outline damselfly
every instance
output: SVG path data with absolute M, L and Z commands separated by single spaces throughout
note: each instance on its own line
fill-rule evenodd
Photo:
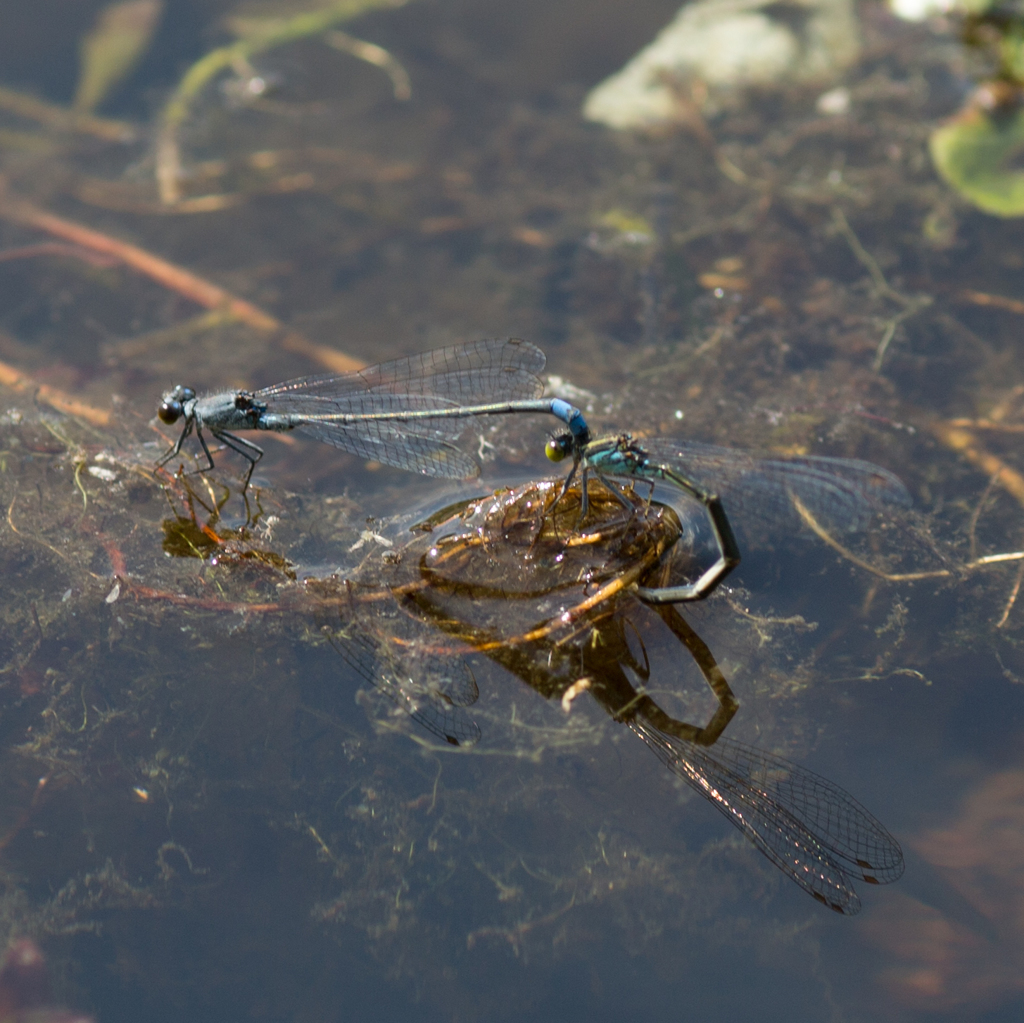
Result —
M 745 451 L 665 437 L 639 441 L 626 434 L 591 441 L 587 430 L 578 426 L 576 432 L 567 432 L 550 439 L 545 449 L 550 460 L 558 462 L 571 454 L 575 462 L 562 490 L 566 490 L 579 470 L 582 477 L 584 497 L 587 493 L 586 480 L 591 471 L 616 493 L 606 476 L 672 484 L 705 506 L 708 513 L 719 554 L 717 562 L 695 584 L 639 591 L 643 599 L 657 603 L 697 600 L 707 596 L 739 561 L 739 552 L 729 522 L 751 529 L 798 528 L 800 521 L 794 498 L 817 519 L 841 530 L 857 530 L 867 525 L 878 511 L 911 505 L 911 498 L 902 482 L 891 472 L 866 461 L 816 456 L 758 458 Z
M 187 436 L 195 432 L 208 463 L 199 471 L 211 470 L 215 464 L 205 436 L 206 432 L 249 461 L 247 481 L 264 450 L 233 432 L 240 430 L 300 431 L 366 459 L 437 477 L 466 478 L 478 475 L 477 463 L 453 443 L 464 430 L 469 417 L 527 412 L 551 413 L 567 425 L 570 435 L 581 429 L 588 439 L 590 434 L 579 411 L 558 398 L 541 398 L 545 385 L 539 375 L 546 364 L 544 353 L 533 344 L 517 339 L 491 339 L 443 348 L 340 375 L 321 375 L 298 379 L 254 391 L 241 390 L 198 396 L 193 388 L 179 385 L 165 394 L 157 416 L 169 426 L 183 420 L 182 434 L 157 465 L 161 466 L 177 456 Z

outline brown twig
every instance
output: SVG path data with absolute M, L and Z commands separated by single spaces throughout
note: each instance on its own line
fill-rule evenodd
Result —
M 104 268 L 116 265 L 118 261 L 112 257 L 91 251 L 80 246 L 58 242 L 43 242 L 8 249 L 0 250 L 0 262 L 5 262 L 48 255 L 64 256 L 81 260 L 95 266 Z
M 1015 498 L 1020 503 L 1024 506 L 1024 477 L 982 446 L 971 431 L 947 422 L 937 421 L 931 427 L 933 433 L 944 445 L 960 454 L 970 463 L 992 478 Z
M 285 326 L 271 314 L 182 267 L 176 265 L 139 247 L 48 212 L 27 201 L 10 196 L 5 181 L 0 175 L 0 216 L 12 221 L 64 239 L 91 251 L 111 256 L 160 284 L 206 308 L 224 310 L 233 319 L 263 331 L 285 331 Z M 365 363 L 342 352 L 312 342 L 293 331 L 287 331 L 280 344 L 287 350 L 303 355 L 335 372 L 347 372 L 362 368 Z
M 99 409 L 82 402 L 61 390 L 44 384 L 39 384 L 26 374 L 0 360 L 0 383 L 16 391 L 25 393 L 33 392 L 35 399 L 49 405 L 57 410 L 84 420 L 95 426 L 101 427 L 108 426 L 112 420 L 112 414 L 109 410 Z
M 997 308 L 1018 314 L 1024 314 L 1024 301 L 1017 300 L 1002 296 L 971 290 L 963 290 L 958 293 L 958 297 L 972 304 Z
M 0 108 L 51 128 L 74 131 L 114 142 L 132 142 L 137 134 L 135 127 L 128 123 L 101 118 L 88 114 L 75 112 L 68 109 L 4 87 L 0 87 Z
M 980 419 L 959 418 L 946 421 L 946 427 L 1010 433 L 1024 433 L 1024 423 L 1005 423 L 993 421 L 989 419 Z
M 254 603 L 227 601 L 217 598 L 201 598 L 139 585 L 126 579 L 122 579 L 122 592 L 127 592 L 138 599 L 157 601 L 198 610 L 239 614 L 268 614 L 283 613 L 293 609 L 280 602 Z

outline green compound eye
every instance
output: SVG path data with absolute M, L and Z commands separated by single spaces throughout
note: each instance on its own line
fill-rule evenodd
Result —
M 560 462 L 568 455 L 570 450 L 571 440 L 564 436 L 550 438 L 545 446 L 545 453 L 548 459 L 554 462 Z

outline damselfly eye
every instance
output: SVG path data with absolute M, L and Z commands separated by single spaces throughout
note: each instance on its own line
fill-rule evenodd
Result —
M 161 421 L 169 426 L 173 424 L 183 415 L 183 408 L 181 402 L 176 400 L 171 399 L 163 402 L 158 409 L 158 416 Z
M 548 459 L 554 462 L 558 462 L 564 459 L 571 452 L 572 446 L 572 439 L 570 435 L 560 435 L 549 439 L 545 446 L 545 453 Z

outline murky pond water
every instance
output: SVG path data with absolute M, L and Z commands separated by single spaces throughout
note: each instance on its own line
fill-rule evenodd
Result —
M 1014 100 L 971 93 L 988 76 L 985 24 L 965 50 L 956 19 L 910 23 L 878 3 L 743 7 L 720 36 L 770 41 L 783 56 L 759 78 L 715 42 L 696 72 L 651 72 L 644 101 L 661 109 L 661 124 L 623 130 L 583 118 L 586 94 L 640 51 L 676 14 L 675 2 L 415 0 L 359 5 L 181 0 L 124 4 L 2 1 L 0 60 L 0 623 L 0 938 L 32 937 L 47 954 L 57 1001 L 101 1020 L 731 1020 L 1018 1019 L 1024 1004 L 1024 699 L 1020 333 L 1024 303 L 1019 220 L 994 215 L 1013 201 Z M 460 442 L 482 475 L 463 482 L 407 474 L 292 433 L 259 435 L 265 454 L 243 496 L 244 458 L 226 449 L 205 476 L 174 476 L 198 448 L 154 471 L 178 431 L 153 415 L 173 384 L 218 392 L 355 367 L 484 337 L 525 337 L 546 351 L 549 389 L 581 407 L 596 433 L 703 440 L 779 457 L 832 456 L 874 461 L 905 481 L 914 506 L 880 505 L 849 531 L 732 496 L 742 563 L 708 599 L 666 610 L 635 591 L 693 578 L 715 558 L 705 517 L 669 485 L 615 497 L 593 478 L 592 532 L 578 532 L 580 490 L 510 489 L 557 477 L 543 450 L 554 419 L 509 415 L 468 428 Z M 840 879 L 857 891 L 814 902 L 708 804 L 716 800 L 671 757 L 705 755 L 672 722 L 724 722 L 722 790 L 744 771 L 797 814 L 811 812 L 795 781 L 820 783 L 853 855 Z M 114 68 L 134 38 L 142 58 L 80 87 L 82 40 Z M 984 174 L 961 154 L 981 133 L 1001 146 Z M 934 135 L 967 102 L 966 136 Z

